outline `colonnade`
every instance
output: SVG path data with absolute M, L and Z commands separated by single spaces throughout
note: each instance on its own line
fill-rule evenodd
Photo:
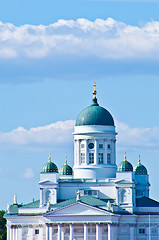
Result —
M 44 240 L 44 239 L 48 240 L 52 240 L 53 238 L 53 226 L 56 226 L 57 231 L 56 236 L 57 236 L 57 240 L 64 240 L 64 227 L 66 223 L 59 223 L 55 225 L 56 224 L 50 223 L 45 223 L 47 224 L 35 225 L 27 225 L 29 226 L 15 225 L 7 226 L 7 240 L 22 240 L 22 234 L 24 235 L 25 233 L 24 228 L 27 227 L 27 233 L 25 237 L 25 238 L 29 240 L 33 240 L 34 236 L 36 235 L 38 240 Z M 107 239 L 110 240 L 116 240 L 117 238 L 117 225 L 115 224 L 107 223 Z M 98 240 L 102 240 L 102 228 L 100 223 L 95 223 L 94 226 L 95 228 L 94 239 Z M 88 229 L 89 223 L 78 223 L 82 226 L 83 234 L 83 240 L 88 240 L 89 232 L 88 234 Z M 74 231 L 75 225 L 72 223 L 67 223 L 68 226 L 69 224 L 69 240 L 72 240 L 76 239 L 75 236 L 75 229 Z M 38 233 L 35 233 L 35 231 L 38 231 Z

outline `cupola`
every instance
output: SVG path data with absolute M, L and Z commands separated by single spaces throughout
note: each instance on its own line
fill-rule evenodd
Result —
M 147 175 L 147 173 L 148 175 L 147 170 L 145 166 L 141 164 L 140 158 L 140 154 L 139 153 L 139 158 L 138 163 L 134 170 L 135 175 Z
M 51 160 L 51 153 L 49 153 L 49 161 L 44 165 L 42 170 L 41 173 L 51 173 L 55 172 L 58 173 L 58 169 L 56 165 L 57 164 L 54 164 Z
M 67 156 L 65 156 L 65 164 L 60 168 L 59 173 L 61 176 L 64 175 L 72 175 L 73 174 L 73 170 L 72 169 L 67 163 Z
M 118 165 L 117 172 L 125 172 L 129 171 L 133 172 L 133 168 L 132 164 L 128 161 L 127 161 L 126 157 L 126 153 L 125 151 L 124 160 Z
M 96 86 L 94 82 L 94 88 L 93 95 L 94 95 L 93 99 L 92 104 L 80 112 L 76 120 L 76 126 L 94 125 L 99 125 L 114 126 L 114 121 L 112 115 L 104 108 L 100 106 L 99 105 L 96 96 L 97 92 L 95 88 Z

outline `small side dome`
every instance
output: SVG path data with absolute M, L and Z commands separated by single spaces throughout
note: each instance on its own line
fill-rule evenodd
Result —
M 135 175 L 148 175 L 148 174 L 147 170 L 145 166 L 141 164 L 140 159 L 140 154 L 139 157 L 138 163 L 134 170 Z
M 72 175 L 73 173 L 73 171 L 71 167 L 67 164 L 67 160 L 65 160 L 65 164 L 60 168 L 59 173 L 61 175 Z M 65 159 L 67 159 L 67 156 L 65 156 Z
M 131 163 L 127 161 L 126 157 L 126 153 L 125 152 L 124 160 L 125 161 L 123 161 L 118 165 L 117 172 L 124 172 L 129 171 L 133 172 L 133 167 Z
M 41 173 L 50 173 L 57 172 L 58 174 L 58 169 L 56 165 L 57 164 L 54 164 L 51 160 L 51 155 L 49 152 L 49 161 L 44 165 L 42 170 Z

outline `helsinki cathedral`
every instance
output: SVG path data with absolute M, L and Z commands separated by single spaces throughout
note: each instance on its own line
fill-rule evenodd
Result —
M 72 168 L 67 161 L 67 157 L 64 165 L 59 169 L 57 168 L 56 161 L 52 161 L 50 154 L 49 159 L 43 166 L 40 174 L 39 189 L 40 189 L 39 200 L 31 202 L 27 204 L 19 204 L 15 194 L 13 204 L 7 206 L 7 210 L 5 216 L 7 220 L 7 240 L 141 240 L 159 240 L 159 203 L 149 197 L 149 177 L 148 172 L 139 157 L 137 166 L 133 166 L 128 160 L 125 153 L 123 160 L 117 167 L 116 162 L 116 135 L 115 124 L 112 116 L 109 111 L 99 105 L 96 95 L 97 94 L 94 83 L 93 99 L 91 105 L 82 110 L 77 117 L 73 133 L 74 139 L 74 164 Z

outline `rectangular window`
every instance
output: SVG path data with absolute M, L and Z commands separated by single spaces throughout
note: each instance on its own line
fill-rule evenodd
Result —
M 145 228 L 140 228 L 139 230 L 139 234 L 145 234 Z
M 54 231 L 53 231 L 55 234 L 58 233 L 58 229 L 54 229 Z
M 107 155 L 107 164 L 110 164 L 111 162 L 111 154 L 109 152 Z
M 85 163 L 85 153 L 81 153 L 81 164 Z
M 103 163 L 103 153 L 99 153 L 99 163 Z
M 89 164 L 94 163 L 94 153 L 89 153 L 89 163 L 91 163 Z
M 81 148 L 84 148 L 86 146 L 83 144 L 81 144 Z
M 35 229 L 35 234 L 39 234 L 39 229 Z
M 110 149 L 110 144 L 109 145 L 108 143 L 107 148 Z
M 97 193 L 97 190 L 85 190 L 84 193 L 84 195 L 91 195 L 89 196 L 95 195 L 96 197 Z
M 102 149 L 103 149 L 103 144 L 99 144 L 99 148 Z

